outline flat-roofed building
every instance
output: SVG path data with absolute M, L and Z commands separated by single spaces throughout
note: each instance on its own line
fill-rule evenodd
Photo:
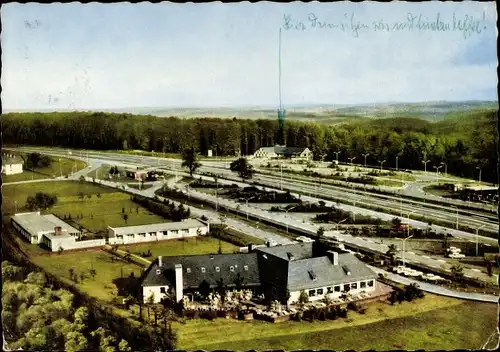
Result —
M 198 219 L 186 219 L 186 220 L 178 222 L 151 224 L 121 227 L 108 227 L 108 238 L 109 244 L 123 244 L 147 242 L 162 240 L 175 239 L 187 237 L 193 237 L 199 235 L 206 235 L 209 231 L 209 223 Z
M 42 236 L 46 234 L 51 234 L 55 235 L 56 233 L 61 236 L 67 235 L 72 236 L 77 236 L 81 234 L 81 232 L 52 214 L 45 215 L 41 215 L 40 212 L 30 212 L 28 213 L 24 213 L 16 214 L 11 218 L 11 222 L 14 228 L 22 234 L 30 243 L 35 244 L 42 243 Z

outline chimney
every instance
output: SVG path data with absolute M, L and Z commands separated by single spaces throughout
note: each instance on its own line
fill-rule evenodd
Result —
M 56 226 L 54 231 L 55 233 L 55 235 L 61 235 L 62 231 L 62 228 L 60 226 Z
M 162 256 L 159 256 L 158 259 L 158 266 L 161 267 L 162 267 Z
M 338 252 L 332 251 L 327 251 L 327 255 L 330 260 L 331 260 L 333 265 L 339 265 L 338 260 Z
M 180 264 L 176 264 L 175 267 L 175 288 L 176 302 L 180 302 L 183 298 L 183 278 L 182 265 Z

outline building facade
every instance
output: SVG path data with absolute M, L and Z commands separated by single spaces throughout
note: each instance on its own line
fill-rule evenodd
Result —
M 178 222 L 153 224 L 145 225 L 121 227 L 116 228 L 108 227 L 108 244 L 126 244 L 157 241 L 164 240 L 175 239 L 205 235 L 210 231 L 209 227 L 209 223 L 198 219 L 186 219 L 186 220 Z
M 373 292 L 376 288 L 376 274 L 355 256 L 338 248 L 333 251 L 326 249 L 323 244 L 315 242 L 269 247 L 259 247 L 249 248 L 249 253 L 177 257 L 159 257 L 146 272 L 142 284 L 142 291 L 144 302 L 153 294 L 155 302 L 159 302 L 166 292 L 174 293 L 177 301 L 197 290 L 204 279 L 209 283 L 210 288 L 216 287 L 217 280 L 223 278 L 230 288 L 237 272 L 243 279 L 243 286 L 264 292 L 268 297 L 293 304 L 297 303 L 303 291 L 310 301 L 322 300 L 327 294 L 332 300 L 346 293 L 357 294 Z
M 289 147 L 277 145 L 273 147 L 264 147 L 260 148 L 254 153 L 253 158 L 263 159 L 284 158 L 302 160 L 313 160 L 313 154 L 308 148 L 296 147 Z

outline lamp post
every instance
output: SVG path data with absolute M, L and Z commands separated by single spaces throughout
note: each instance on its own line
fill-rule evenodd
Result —
M 423 158 L 422 162 L 424 163 L 424 170 L 425 174 L 427 171 L 426 170 L 426 166 L 429 161 L 430 163 L 430 160 L 425 161 Z
M 333 153 L 337 154 L 336 155 L 336 162 L 338 166 L 338 156 L 340 152 L 341 151 L 338 151 Z
M 439 169 L 444 165 L 439 165 L 441 166 L 434 166 L 432 167 L 436 169 L 436 177 L 438 185 L 439 185 Z
M 286 209 L 285 212 L 287 214 L 289 210 L 296 208 L 298 206 L 293 206 L 293 207 Z M 288 234 L 288 221 L 285 221 L 286 225 L 286 231 Z
M 351 157 L 353 158 L 348 158 L 350 161 L 350 165 L 352 166 L 354 158 L 355 159 L 357 158 L 355 157 Z
M 479 183 L 481 183 L 481 167 L 477 166 L 476 169 L 479 169 Z
M 353 208 L 353 213 L 352 211 L 353 217 L 353 221 L 355 225 L 356 222 L 355 213 L 356 215 L 356 213 L 354 209 Z M 357 202 L 356 200 L 353 200 L 353 207 L 355 207 Z
M 403 239 L 402 238 L 403 246 L 403 267 L 405 267 L 406 262 L 406 258 L 405 254 L 406 250 L 405 245 L 406 240 L 407 240 L 414 236 L 412 235 L 407 237 Z
M 483 227 L 487 225 L 485 224 L 483 224 L 483 225 L 476 229 L 476 258 L 478 255 L 478 238 L 479 234 L 478 236 L 479 230 Z
M 442 163 L 440 164 L 445 166 L 445 174 L 447 177 L 447 164 L 443 162 L 440 162 Z
M 458 207 L 452 205 L 450 206 L 456 208 L 456 230 L 460 229 L 459 228 L 459 211 Z
M 347 218 L 344 219 L 339 222 L 338 223 L 334 222 L 336 225 L 336 231 L 338 232 L 339 225 L 345 221 L 349 219 Z
M 396 156 L 396 171 L 398 171 L 398 162 L 399 156 Z
M 254 198 L 257 196 L 253 196 L 244 200 L 246 200 L 246 216 L 247 220 L 249 219 L 248 212 L 248 207 L 249 209 L 248 202 L 249 200 Z
M 365 153 L 367 154 L 363 154 L 364 160 L 364 167 L 366 167 L 367 161 L 367 156 L 369 156 L 369 153 Z
M 399 196 L 400 200 L 400 217 L 404 216 L 403 215 L 402 208 L 402 198 L 403 197 Z
M 216 184 L 216 211 L 218 211 L 218 178 L 216 174 L 215 178 Z
M 381 173 L 383 168 L 383 163 L 387 161 L 385 160 L 381 161 L 378 162 L 381 164 L 380 169 Z

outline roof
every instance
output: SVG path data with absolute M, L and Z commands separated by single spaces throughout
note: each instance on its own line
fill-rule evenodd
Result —
M 483 185 L 478 185 L 476 186 L 468 186 L 465 188 L 466 190 L 475 191 L 498 191 L 498 187 L 489 186 Z
M 260 278 L 256 253 L 239 253 L 237 254 L 221 254 L 205 255 L 183 256 L 166 256 L 162 257 L 162 266 L 160 269 L 157 259 L 153 262 L 143 280 L 142 286 L 160 286 L 158 285 L 173 286 L 175 283 L 175 265 L 180 264 L 183 270 L 183 283 L 185 289 L 196 289 L 205 280 L 213 287 L 217 287 L 217 281 L 222 278 L 225 285 L 229 286 L 233 286 L 236 278 L 239 273 L 243 279 L 243 286 L 260 286 Z M 161 270 L 161 274 L 156 273 L 157 268 Z M 235 271 L 230 271 L 232 265 Z M 217 266 L 221 271 L 215 270 Z M 244 270 L 246 265 L 249 270 Z M 204 273 L 201 268 L 206 268 Z
M 24 164 L 24 162 L 22 158 L 17 155 L 13 154 L 2 154 L 2 165 L 22 164 Z
M 188 229 L 202 226 L 206 226 L 206 224 L 196 219 L 186 219 L 186 220 L 178 222 L 163 223 L 140 225 L 135 226 L 117 227 L 108 227 L 113 230 L 115 235 L 122 235 L 138 233 L 145 232 L 153 232 L 173 230 Z
M 329 286 L 346 282 L 368 279 L 376 277 L 376 274 L 361 261 L 352 254 L 348 253 L 341 253 L 338 260 L 339 265 L 334 265 L 330 259 L 326 256 L 293 261 L 289 261 L 288 280 L 288 287 L 290 291 L 295 291 L 312 288 Z M 351 272 L 348 276 L 346 271 Z
M 53 232 L 57 226 L 61 227 L 62 231 L 67 231 L 67 233 L 80 233 L 80 231 L 74 228 L 60 219 L 55 216 L 51 214 L 46 215 L 42 215 L 38 212 L 27 213 L 17 214 L 12 217 L 12 219 L 32 235 L 36 235 L 40 232 Z
M 277 145 L 273 147 L 263 147 L 260 149 L 268 153 L 275 153 L 279 155 L 289 156 L 293 156 L 299 154 L 300 154 L 309 148 L 303 147 L 289 147 Z
M 307 243 L 301 243 L 281 246 L 265 247 L 261 247 L 255 248 L 256 251 L 269 254 L 279 258 L 284 259 L 288 261 L 295 260 L 300 260 L 313 257 L 313 245 L 312 241 Z

